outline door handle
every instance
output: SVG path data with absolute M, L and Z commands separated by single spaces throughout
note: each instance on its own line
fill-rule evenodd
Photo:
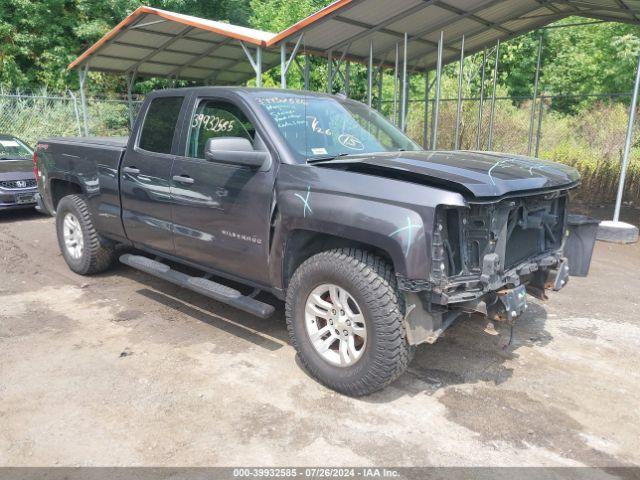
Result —
M 139 174 L 140 172 L 140 170 L 134 166 L 129 166 L 131 167 L 125 167 L 121 170 L 125 173 L 132 174 Z
M 188 176 L 184 175 L 176 175 L 172 177 L 173 181 L 186 184 L 192 184 L 194 183 L 194 179 Z

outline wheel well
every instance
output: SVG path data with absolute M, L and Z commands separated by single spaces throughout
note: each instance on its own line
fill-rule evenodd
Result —
M 323 251 L 339 248 L 359 248 L 373 253 L 385 259 L 393 268 L 393 263 L 389 254 L 385 251 L 372 245 L 340 237 L 322 233 L 302 230 L 296 230 L 290 234 L 287 240 L 284 259 L 283 282 L 284 288 L 286 289 L 291 278 L 298 267 L 310 257 Z
M 53 202 L 53 208 L 56 209 L 58 204 L 62 198 L 68 195 L 75 194 L 81 194 L 82 192 L 80 185 L 69 181 L 63 180 L 59 180 L 55 179 L 50 182 L 52 204 Z

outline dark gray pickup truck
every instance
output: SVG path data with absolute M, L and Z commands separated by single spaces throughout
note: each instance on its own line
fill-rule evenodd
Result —
M 560 289 L 567 282 L 569 268 L 562 249 L 566 229 L 568 192 L 579 184 L 579 174 L 570 167 L 514 155 L 474 152 L 425 151 L 374 111 L 357 102 L 327 95 L 279 90 L 205 87 L 159 91 L 147 96 L 130 138 L 47 138 L 37 143 L 36 162 L 39 191 L 48 210 L 56 212 L 58 243 L 71 270 L 84 275 L 105 271 L 116 260 L 266 319 L 275 309 L 255 296 L 264 290 L 286 301 L 286 322 L 294 345 L 305 368 L 320 381 L 343 394 L 364 395 L 382 388 L 403 373 L 418 344 L 434 342 L 461 313 L 482 313 L 492 322 L 512 323 L 527 307 L 526 293 L 544 297 L 546 288 Z M 232 289 L 222 278 L 241 285 Z

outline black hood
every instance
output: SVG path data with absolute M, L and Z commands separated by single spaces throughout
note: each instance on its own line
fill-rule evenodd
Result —
M 33 161 L 29 159 L 27 160 L 0 160 L 0 180 L 16 180 L 31 179 L 35 178 L 33 171 Z
M 395 152 L 361 155 L 355 155 L 332 161 L 313 163 L 317 165 L 419 183 L 426 183 L 469 193 L 477 198 L 488 197 L 500 197 L 517 192 L 563 188 L 568 188 L 578 184 L 580 179 L 578 172 L 573 167 L 523 156 L 489 152 L 457 151 L 416 151 L 414 152 Z

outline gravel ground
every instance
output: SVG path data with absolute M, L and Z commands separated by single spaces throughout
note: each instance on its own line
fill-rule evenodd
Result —
M 278 307 L 273 319 L 262 321 L 123 266 L 96 277 L 79 277 L 68 270 L 57 248 L 53 220 L 30 212 L 0 213 L 0 415 L 0 466 L 96 466 L 379 465 L 402 466 L 448 465 L 521 466 L 619 466 L 640 464 L 640 275 L 640 246 L 598 244 L 589 279 L 574 279 L 545 305 L 535 301 L 515 328 L 513 346 L 501 351 L 497 338 L 484 333 L 481 319 L 464 319 L 453 326 L 435 345 L 421 347 L 408 372 L 385 391 L 363 399 L 347 399 L 317 384 L 301 369 L 286 336 L 282 304 L 275 301 Z

